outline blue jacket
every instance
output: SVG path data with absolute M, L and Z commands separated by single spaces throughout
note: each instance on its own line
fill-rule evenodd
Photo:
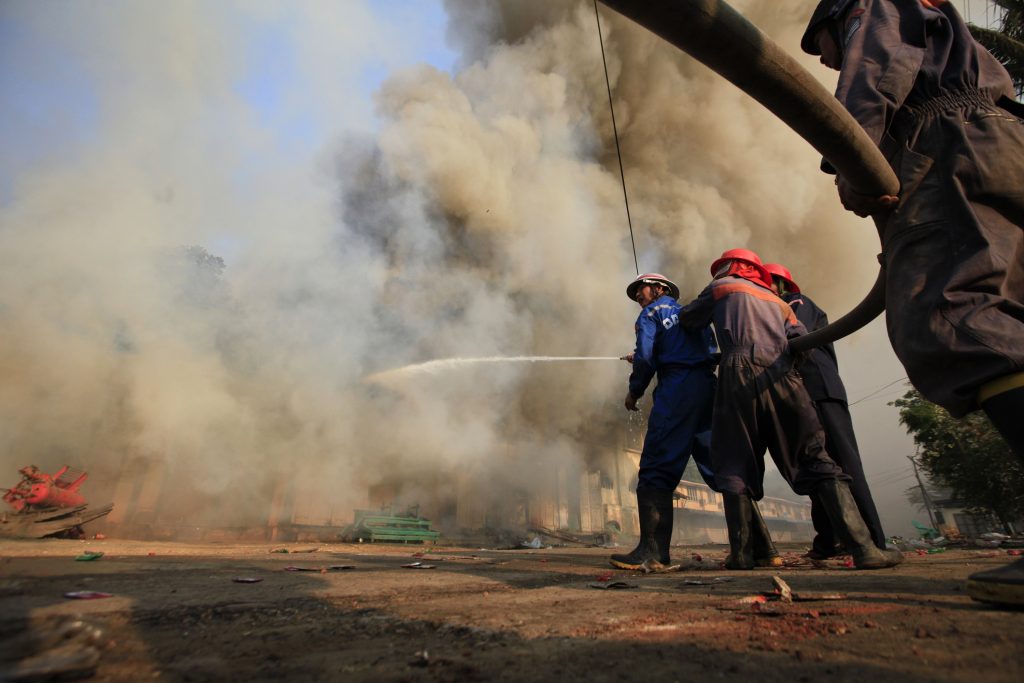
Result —
M 629 380 L 629 392 L 636 397 L 642 396 L 655 374 L 674 367 L 694 367 L 704 365 L 712 365 L 717 361 L 718 349 L 709 326 L 686 328 L 679 324 L 679 312 L 681 308 L 675 299 L 666 295 L 661 297 L 643 309 L 635 324 L 636 340 L 632 370 Z

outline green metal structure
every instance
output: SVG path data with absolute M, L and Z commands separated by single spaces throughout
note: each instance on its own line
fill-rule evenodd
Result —
M 435 542 L 441 533 L 431 529 L 429 520 L 411 516 L 394 516 L 382 511 L 356 510 L 354 522 L 344 535 L 347 541 L 366 542 L 415 543 Z

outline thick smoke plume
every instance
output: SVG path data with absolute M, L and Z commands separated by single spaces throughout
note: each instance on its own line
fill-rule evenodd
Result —
M 580 462 L 619 438 L 627 367 L 616 363 L 463 368 L 383 390 L 360 382 L 367 375 L 412 363 L 462 356 L 614 356 L 630 351 L 636 307 L 623 294 L 634 273 L 593 9 L 589 2 L 449 0 L 449 39 L 462 55 L 452 74 L 425 65 L 396 71 L 375 94 L 378 123 L 348 123 L 356 113 L 340 86 L 357 51 L 386 33 L 368 15 L 304 4 L 289 20 L 309 52 L 293 56 L 305 80 L 282 94 L 331 130 L 332 141 L 315 166 L 298 163 L 310 157 L 276 145 L 236 82 L 250 48 L 227 15 L 205 4 L 64 6 L 60 17 L 32 3 L 5 4 L 6 19 L 62 39 L 95 87 L 87 142 L 67 156 L 32 160 L 0 203 L 0 352 L 4 368 L 0 477 L 31 461 L 49 468 L 68 462 L 106 475 L 109 489 L 131 462 L 164 462 L 163 509 L 176 510 L 182 525 L 261 524 L 281 480 L 331 500 L 331 520 L 344 519 L 372 487 L 404 478 L 425 483 L 402 491 L 402 504 L 450 494 L 457 479 L 502 496 L 545 480 L 560 462 Z M 640 269 L 664 272 L 692 296 L 706 283 L 708 264 L 724 249 L 744 245 L 788 266 L 824 306 L 839 310 L 853 303 L 872 280 L 872 227 L 838 212 L 831 181 L 818 172 L 815 152 L 737 89 L 652 35 L 601 8 Z M 794 53 L 808 6 L 795 0 L 748 0 L 735 6 Z M 250 21 L 284 21 L 284 10 L 258 5 Z

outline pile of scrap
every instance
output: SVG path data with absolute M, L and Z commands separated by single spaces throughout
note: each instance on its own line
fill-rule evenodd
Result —
M 79 490 L 88 475 L 84 472 L 73 471 L 67 465 L 53 474 L 44 473 L 36 466 L 30 465 L 19 469 L 22 479 L 16 486 L 5 491 L 3 499 L 12 509 L 0 511 L 0 538 L 40 538 L 78 531 L 82 525 L 108 514 L 113 506 L 109 504 L 100 508 L 88 509 L 88 504 Z

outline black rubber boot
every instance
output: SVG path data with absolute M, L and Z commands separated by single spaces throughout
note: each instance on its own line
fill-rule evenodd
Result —
M 859 569 L 879 569 L 895 566 L 903 561 L 903 554 L 897 550 L 881 550 L 874 545 L 870 532 L 865 524 L 847 483 L 836 479 L 829 479 L 819 484 L 815 491 L 828 515 L 836 534 L 851 554 L 855 565 Z
M 653 490 L 639 488 L 636 492 L 640 529 L 640 539 L 635 549 L 627 554 L 612 554 L 609 560 L 611 565 L 617 568 L 631 570 L 641 569 L 645 564 L 650 568 L 660 568 L 660 554 L 655 533 L 659 523 L 660 516 L 657 504 L 658 492 Z
M 760 510 L 757 502 L 751 499 L 752 524 L 751 531 L 752 535 L 753 555 L 756 566 L 761 567 L 783 567 L 783 561 L 774 543 Z
M 967 593 L 972 599 L 983 602 L 1020 608 L 1024 607 L 1024 557 L 1011 564 L 998 568 L 975 573 L 969 576 L 967 580 Z
M 658 521 L 655 531 L 655 538 L 658 548 L 658 559 L 661 564 L 667 566 L 671 565 L 670 554 L 670 549 L 672 537 L 674 518 L 673 491 L 666 491 L 659 490 L 650 492 L 654 498 L 654 504 L 658 511 Z
M 994 425 L 1018 457 L 1024 460 L 1024 386 L 999 394 L 985 401 L 981 406 Z
M 732 570 L 749 570 L 755 567 L 754 553 L 754 545 L 751 529 L 751 523 L 753 516 L 752 506 L 753 502 L 749 496 L 723 493 L 723 504 L 728 531 L 730 546 L 730 552 L 725 561 L 725 568 Z

